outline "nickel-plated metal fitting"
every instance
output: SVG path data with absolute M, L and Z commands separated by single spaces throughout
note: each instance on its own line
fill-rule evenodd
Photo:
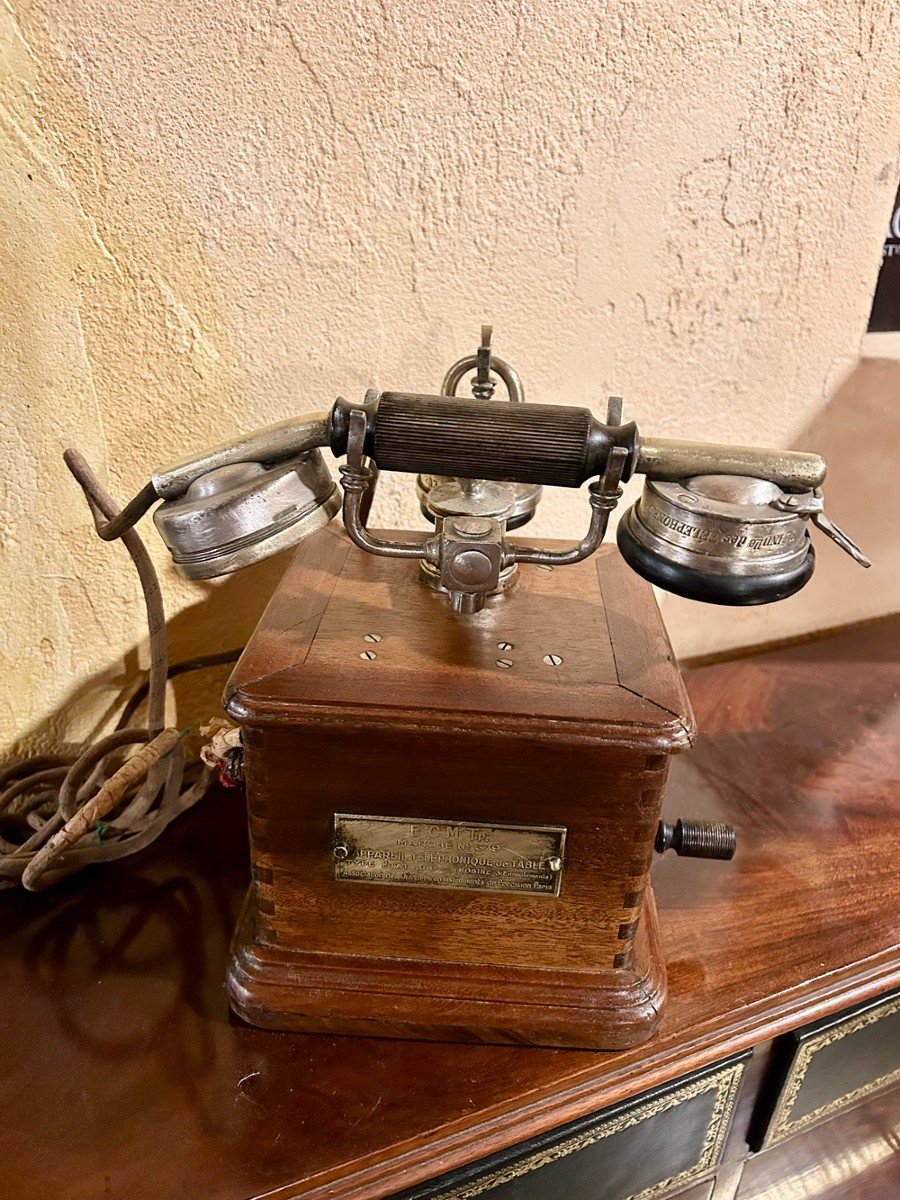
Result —
M 491 327 L 483 325 L 478 350 L 452 364 L 437 396 L 369 389 L 360 404 L 339 397 L 330 411 L 279 422 L 154 473 L 152 480 L 118 517 L 100 527 L 102 537 L 120 537 L 161 497 L 155 520 L 181 574 L 200 580 L 226 574 L 298 542 L 333 518 L 341 501 L 319 451 L 326 447 L 347 462 L 341 466 L 344 523 L 351 540 L 371 554 L 420 560 L 424 582 L 447 595 L 456 610 L 469 613 L 514 584 L 518 565 L 563 566 L 583 560 L 599 548 L 623 484 L 637 472 L 647 478 L 643 495 L 619 523 L 617 537 L 622 555 L 636 571 L 663 588 L 699 600 L 733 604 L 756 604 L 784 598 L 806 584 L 816 561 L 807 526 L 814 524 L 864 567 L 869 560 L 824 514 L 820 489 L 826 465 L 818 454 L 642 437 L 633 422 L 624 423 L 621 398 L 609 397 L 605 424 L 584 406 L 527 403 L 518 372 L 493 352 Z M 508 536 L 534 514 L 544 484 L 576 488 L 588 482 L 592 523 L 581 542 L 563 551 L 525 545 Z M 367 527 L 379 469 L 418 473 L 417 490 L 422 511 L 436 524 L 434 537 L 378 538 Z M 444 523 L 464 516 L 496 522 L 483 544 L 462 548 L 470 534 L 444 532 Z M 457 387 L 472 374 L 473 399 L 456 398 Z M 508 403 L 492 401 L 498 378 L 506 387 Z

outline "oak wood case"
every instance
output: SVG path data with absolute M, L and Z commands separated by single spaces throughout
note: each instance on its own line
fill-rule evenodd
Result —
M 417 564 L 367 555 L 328 529 L 301 545 L 227 687 L 227 709 L 243 726 L 254 881 L 238 928 L 228 980 L 233 1008 L 252 1023 L 276 1028 L 440 1039 L 622 1048 L 647 1039 L 659 1020 L 665 993 L 665 975 L 648 875 L 670 754 L 690 744 L 694 720 L 650 587 L 627 569 L 611 547 L 579 565 L 551 571 L 525 566 L 513 593 L 492 599 L 481 613 L 460 617 L 419 581 Z M 560 897 L 336 882 L 332 849 L 334 812 L 444 820 L 566 825 L 566 853 Z

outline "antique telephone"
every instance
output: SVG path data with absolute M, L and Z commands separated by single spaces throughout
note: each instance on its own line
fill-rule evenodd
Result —
M 153 474 L 153 498 L 165 499 L 154 519 L 180 573 L 200 580 L 231 572 L 299 541 L 331 520 L 341 504 L 319 450 L 327 448 L 347 462 L 341 467 L 344 527 L 355 544 L 372 554 L 420 560 L 425 581 L 446 595 L 455 612 L 472 613 L 513 581 L 517 564 L 569 565 L 592 555 L 602 543 L 609 514 L 619 499 L 619 483 L 641 473 L 647 481 L 642 497 L 625 515 L 618 529 L 618 546 L 630 567 L 658 586 L 693 599 L 724 604 L 758 604 L 783 599 L 803 587 L 813 572 L 815 555 L 806 524 L 807 517 L 864 567 L 870 565 L 858 549 L 824 514 L 820 487 L 827 469 L 819 455 L 640 437 L 634 423 L 623 424 L 621 400 L 611 399 L 605 425 L 584 408 L 524 403 L 524 389 L 513 367 L 492 354 L 490 329 L 485 327 L 478 352 L 453 364 L 438 396 L 369 391 L 360 406 L 339 398 L 329 413 L 277 424 Z M 577 488 L 590 479 L 591 520 L 585 539 L 568 550 L 541 550 L 507 539 L 535 513 L 542 484 Z M 364 526 L 380 469 L 415 473 L 422 510 L 436 525 L 435 536 L 422 542 L 376 539 Z M 492 370 L 507 384 L 510 405 L 486 405 L 493 392 Z M 470 370 L 476 371 L 472 401 L 456 398 L 458 384 Z
M 669 757 L 692 743 L 694 719 L 647 581 L 693 599 L 740 606 L 789 597 L 809 580 L 814 566 L 810 521 L 865 567 L 869 561 L 822 512 L 823 461 L 818 455 L 642 437 L 613 398 L 603 423 L 584 408 L 526 403 L 518 374 L 493 353 L 487 327 L 476 353 L 453 364 L 437 397 L 370 391 L 360 405 L 339 398 L 329 413 L 283 422 L 163 470 L 101 534 L 116 538 L 161 498 L 155 522 L 181 574 L 196 580 L 222 575 L 297 543 L 294 559 L 228 684 L 225 707 L 241 731 L 229 744 L 229 763 L 247 784 L 253 881 L 233 949 L 228 984 L 233 1008 L 256 1025 L 314 1031 L 613 1048 L 634 1045 L 653 1033 L 665 1003 L 665 973 L 649 876 L 653 851 L 730 859 L 736 837 L 724 824 L 660 820 Z M 578 545 L 530 545 L 511 535 L 532 517 L 544 486 L 578 487 L 589 480 L 590 525 Z M 366 524 L 379 470 L 415 473 L 421 509 L 434 524 L 433 534 L 375 535 Z M 619 556 L 601 545 L 624 480 L 644 474 L 644 492 L 618 525 Z M 327 447 L 340 458 L 343 502 L 320 453 Z M 473 399 L 456 397 L 459 383 L 474 371 Z M 492 401 L 496 374 L 508 388 L 508 403 Z M 326 527 L 342 505 L 346 536 Z

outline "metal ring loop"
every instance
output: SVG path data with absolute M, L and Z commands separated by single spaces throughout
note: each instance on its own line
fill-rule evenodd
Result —
M 505 385 L 510 403 L 521 403 L 525 401 L 524 385 L 515 369 L 503 359 L 492 355 L 491 360 L 491 370 L 497 374 Z M 441 394 L 453 397 L 459 384 L 467 373 L 478 367 L 477 356 L 473 354 L 463 357 L 451 366 L 445 375 L 441 388 Z

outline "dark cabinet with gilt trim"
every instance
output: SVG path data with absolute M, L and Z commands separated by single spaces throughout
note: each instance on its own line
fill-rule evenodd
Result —
M 893 1127 L 900 1117 L 900 992 L 895 991 L 788 1033 L 761 1049 L 760 1070 L 746 1073 L 751 1051 L 545 1134 L 395 1196 L 391 1200 L 532 1200 L 658 1200 L 668 1196 L 691 1196 L 683 1189 L 707 1179 L 711 1186 L 720 1167 L 735 1182 L 753 1153 L 746 1183 L 730 1193 L 738 1200 L 751 1200 L 765 1192 L 755 1186 L 770 1173 L 770 1162 L 781 1175 L 791 1160 L 790 1140 L 843 1114 L 857 1115 L 852 1127 L 865 1127 L 868 1112 L 858 1111 L 866 1100 L 876 1097 L 878 1120 Z M 833 1170 L 820 1172 L 832 1184 L 841 1176 Z M 900 1158 L 895 1175 L 900 1194 Z M 835 1126 L 834 1139 L 841 1140 L 841 1126 Z M 735 1121 L 738 1097 L 743 1110 Z M 826 1129 L 817 1141 L 827 1143 Z M 840 1189 L 833 1198 L 845 1200 Z
M 851 1128 L 864 1129 L 870 1114 L 860 1107 L 874 1096 L 879 1122 L 894 1127 L 900 1116 L 900 992 L 892 992 L 791 1032 L 759 1048 L 757 1071 L 747 1071 L 750 1051 L 535 1138 L 395 1196 L 390 1200 L 553 1200 L 652 1200 L 685 1195 L 687 1186 L 708 1179 L 711 1187 L 719 1169 L 735 1183 L 750 1160 L 747 1183 L 729 1193 L 738 1200 L 751 1200 L 766 1193 L 756 1185 L 773 1173 L 782 1176 L 792 1160 L 790 1140 L 811 1130 L 819 1130 L 818 1144 L 828 1144 L 828 1131 L 819 1127 L 847 1113 L 856 1118 Z M 839 1187 L 840 1169 L 833 1168 L 822 1177 Z M 830 1200 L 843 1200 L 854 1192 L 828 1192 Z M 859 1171 L 850 1154 L 846 1170 Z M 895 1182 L 900 1195 L 900 1158 Z M 833 1137 L 839 1141 L 843 1133 L 837 1125 Z
M 784 1038 L 770 1091 L 761 1097 L 760 1119 L 751 1133 L 752 1149 L 768 1148 L 819 1123 L 876 1093 L 889 1088 L 900 1081 L 900 992 L 895 992 L 800 1029 Z
M 483 1196 L 487 1200 L 548 1200 L 560 1196 L 572 1200 L 653 1200 L 682 1189 L 713 1171 L 720 1161 L 744 1071 L 744 1057 L 695 1074 L 587 1118 L 396 1198 L 400 1200 L 466 1200 Z

